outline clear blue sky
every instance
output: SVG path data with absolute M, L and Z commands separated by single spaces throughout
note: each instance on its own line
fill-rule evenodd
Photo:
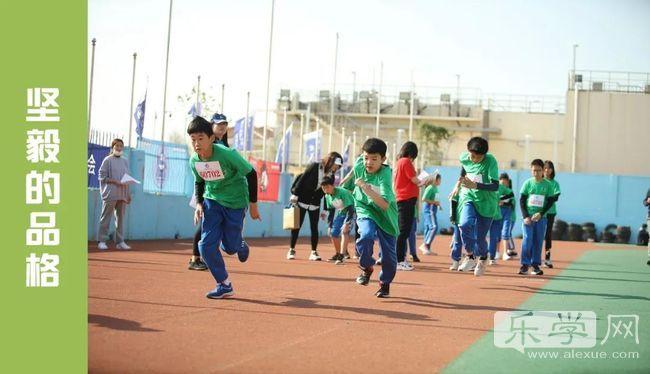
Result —
M 332 83 L 335 33 L 339 32 L 338 84 L 351 86 L 353 71 L 357 72 L 357 86 L 379 80 L 379 62 L 384 61 L 384 84 L 409 86 L 412 69 L 416 85 L 456 86 L 456 74 L 461 74 L 461 86 L 478 87 L 485 93 L 565 95 L 567 74 L 572 62 L 572 44 L 578 44 L 577 69 L 650 72 L 650 0 L 561 0 L 444 1 L 332 0 L 324 1 L 276 0 L 271 84 L 272 104 L 281 87 L 296 90 L 330 89 Z M 174 115 L 166 124 L 166 133 L 183 131 L 188 107 L 177 104 L 176 97 L 191 90 L 199 73 L 202 77 L 202 87 L 216 97 L 220 97 L 220 84 L 226 84 L 225 113 L 234 119 L 245 113 L 245 92 L 251 90 L 252 108 L 263 111 L 265 100 L 271 0 L 174 0 L 167 107 Z M 128 127 L 132 61 L 132 53 L 137 51 L 136 100 L 148 89 L 146 136 L 152 136 L 153 112 L 162 112 L 162 88 L 169 2 L 165 0 L 89 0 L 89 40 L 97 37 L 93 107 L 93 127 L 126 134 Z

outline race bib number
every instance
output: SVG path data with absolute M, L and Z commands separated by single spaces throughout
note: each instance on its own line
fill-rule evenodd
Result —
M 476 183 L 483 183 L 483 179 L 481 174 L 472 174 L 468 173 L 466 176 L 466 178 Z
M 528 205 L 532 207 L 537 207 L 541 208 L 544 206 L 545 196 L 543 195 L 531 194 L 528 199 Z
M 221 167 L 219 161 L 212 161 L 208 162 L 196 162 L 194 165 L 199 176 L 206 181 L 212 181 L 221 180 L 225 177 Z
M 343 208 L 343 201 L 340 199 L 335 199 L 332 201 L 332 205 L 334 208 L 339 210 Z

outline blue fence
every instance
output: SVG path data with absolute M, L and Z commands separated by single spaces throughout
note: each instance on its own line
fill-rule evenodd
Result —
M 638 229 L 641 224 L 645 223 L 647 208 L 643 206 L 643 201 L 650 186 L 650 177 L 571 173 L 557 173 L 555 179 L 559 182 L 562 193 L 557 204 L 557 218 L 572 223 L 581 224 L 587 222 L 595 223 L 598 234 L 608 224 L 630 226 L 632 230 L 631 242 L 635 242 Z M 437 168 L 443 177 L 440 189 L 444 211 L 437 214 L 440 227 L 450 227 L 449 214 L 449 204 L 447 197 L 460 174 L 460 167 L 424 167 L 430 174 Z M 520 188 L 531 175 L 529 170 L 500 170 L 500 172 L 507 172 L 513 181 L 513 189 L 518 202 Z M 521 213 L 518 208 L 517 213 L 518 220 L 514 229 L 514 235 L 521 235 Z
M 559 173 L 555 176 L 561 186 L 562 194 L 558 203 L 558 218 L 573 223 L 595 222 L 598 232 L 611 223 L 632 227 L 631 241 L 635 241 L 637 229 L 645 220 L 647 209 L 641 204 L 650 185 L 650 177 Z M 193 179 L 189 172 L 186 158 L 178 168 L 186 170 L 177 182 L 177 194 L 159 194 L 157 189 L 145 189 L 147 166 L 147 152 L 140 150 L 130 150 L 127 155 L 130 161 L 131 174 L 137 179 L 145 181 L 144 185 L 132 185 L 133 200 L 127 211 L 126 234 L 128 239 L 162 239 L 178 237 L 185 238 L 192 237 L 195 228 L 192 222 L 192 210 L 189 206 L 190 195 L 192 191 Z M 261 222 L 251 222 L 247 216 L 244 235 L 248 237 L 271 237 L 288 236 L 289 232 L 282 229 L 282 208 L 288 202 L 289 190 L 293 177 L 288 174 L 281 174 L 279 203 L 260 203 Z M 437 168 L 443 177 L 440 189 L 440 197 L 444 211 L 438 214 L 439 227 L 450 227 L 449 218 L 449 203 L 446 199 L 459 175 L 459 167 L 426 167 L 427 171 L 432 172 Z M 101 199 L 97 190 L 90 190 L 88 204 L 88 236 L 92 239 L 96 239 L 99 215 L 101 208 Z M 531 176 L 529 170 L 505 170 L 511 176 L 516 196 L 524 181 Z M 518 221 L 515 227 L 514 235 L 521 234 L 521 214 L 518 214 Z M 321 221 L 320 230 L 323 236 L 327 231 L 325 223 Z M 303 225 L 301 235 L 308 235 L 308 225 Z M 422 224 L 418 228 L 421 233 Z
M 165 143 L 150 139 L 142 138 L 138 140 L 137 149 L 144 152 L 145 157 L 144 161 L 143 188 L 145 192 L 169 195 L 185 195 L 190 193 L 188 190 L 188 183 L 190 183 L 190 191 L 193 178 L 188 166 L 188 150 L 186 146 L 181 144 Z

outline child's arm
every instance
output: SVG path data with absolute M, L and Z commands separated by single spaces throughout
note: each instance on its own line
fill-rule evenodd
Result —
M 257 178 L 257 174 L 254 167 L 246 176 L 248 186 L 249 198 L 250 217 L 255 220 L 261 220 L 258 208 L 257 201 L 257 193 L 258 189 Z
M 365 194 L 381 209 L 385 211 L 388 207 L 388 202 L 378 193 L 372 189 L 371 185 L 367 183 L 360 178 L 355 181 L 356 185 L 360 187 Z

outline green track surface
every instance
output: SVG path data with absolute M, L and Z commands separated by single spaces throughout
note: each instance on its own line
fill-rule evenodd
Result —
M 495 373 L 526 372 L 532 373 L 650 373 L 650 266 L 646 265 L 647 255 L 645 250 L 594 250 L 588 251 L 518 307 L 523 311 L 594 311 L 597 317 L 597 333 L 596 346 L 592 348 L 560 349 L 526 349 L 525 354 L 513 349 L 499 348 L 494 345 L 494 336 L 492 330 L 482 337 L 444 369 L 444 373 L 466 373 L 470 372 Z M 623 339 L 621 334 L 612 339 L 614 329 L 610 327 L 610 337 L 601 345 L 608 332 L 608 315 L 639 315 L 638 331 L 639 344 L 629 336 Z M 535 292 L 531 287 L 512 285 L 514 291 Z M 627 354 L 628 358 L 613 358 L 621 353 Z M 594 354 L 603 357 L 593 358 Z

